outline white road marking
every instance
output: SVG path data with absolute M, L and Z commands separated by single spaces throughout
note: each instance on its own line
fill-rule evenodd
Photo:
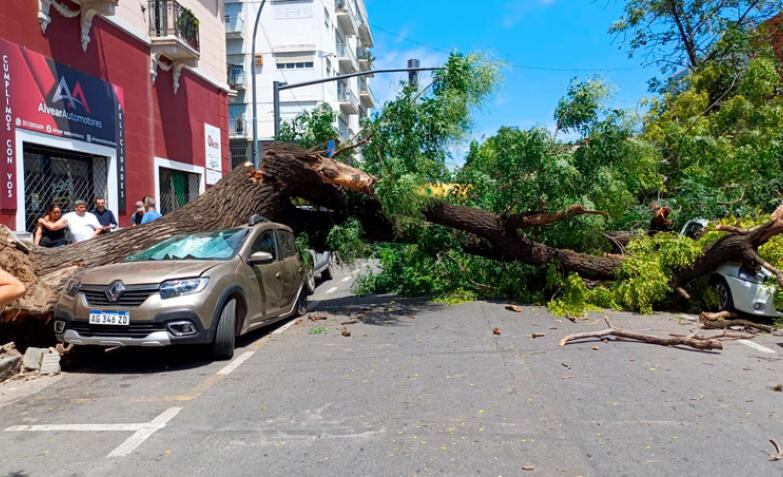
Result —
M 221 376 L 225 376 L 229 374 L 250 358 L 256 352 L 252 351 L 247 351 L 231 361 L 231 362 L 216 373 L 217 375 Z
M 338 286 L 337 288 L 336 286 L 331 288 L 326 291 L 326 294 L 331 294 L 337 291 L 338 290 Z
M 137 431 L 111 452 L 107 457 L 122 457 L 126 456 L 132 452 L 155 432 L 165 427 L 168 421 L 175 417 L 183 408 L 181 407 L 173 407 L 166 410 L 157 417 L 142 429 Z
M 284 325 L 273 331 L 274 332 L 271 333 L 275 335 L 284 333 L 284 332 L 295 324 L 298 319 L 293 319 Z
M 63 432 L 81 431 L 94 432 L 135 432 L 127 439 L 110 453 L 106 457 L 124 457 L 132 452 L 149 437 L 157 431 L 161 429 L 183 409 L 182 407 L 173 407 L 167 409 L 148 423 L 104 424 L 61 424 L 39 425 L 23 425 L 11 426 L 5 429 L 6 432 L 30 431 L 35 432 Z
M 776 354 L 778 353 L 774 350 L 759 344 L 749 340 L 741 339 L 736 341 L 747 346 L 761 352 L 771 354 Z
M 351 280 L 352 278 L 351 276 L 347 276 L 345 277 L 340 281 L 343 282 L 347 282 Z

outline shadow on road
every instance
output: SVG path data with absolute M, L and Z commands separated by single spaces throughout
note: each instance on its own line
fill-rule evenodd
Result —
M 89 348 L 81 350 L 77 347 L 63 358 L 61 364 L 64 371 L 71 372 L 105 374 L 117 373 L 132 374 L 143 374 L 169 372 L 196 368 L 208 365 L 214 362 L 210 354 L 210 349 L 208 345 L 181 345 L 158 348 L 147 348 L 135 347 L 100 349 Z M 252 344 L 288 322 L 290 320 L 285 320 L 263 327 L 237 338 L 235 356 L 241 353 L 242 349 Z
M 431 302 L 427 297 L 406 298 L 395 295 L 368 295 L 366 296 L 351 296 L 319 301 L 316 311 L 321 311 L 344 315 L 353 318 L 360 319 L 364 324 L 382 326 L 405 326 L 419 313 L 429 311 L 438 311 L 449 305 Z

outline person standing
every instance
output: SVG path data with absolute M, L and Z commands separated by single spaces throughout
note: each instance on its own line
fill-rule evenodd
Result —
M 48 208 L 44 216 L 38 219 L 36 228 L 34 234 L 34 244 L 49 248 L 65 246 L 68 242 L 65 233 L 67 225 L 65 220 L 62 216 L 61 208 L 55 204 L 51 204 Z
M 77 200 L 75 203 L 75 210 L 64 215 L 65 220 L 69 231 L 75 243 L 88 240 L 101 234 L 106 230 L 98 221 L 97 217 L 93 214 L 87 211 L 87 203 L 83 200 Z
M 131 217 L 131 222 L 132 226 L 140 225 L 143 218 L 145 212 L 144 203 L 141 201 L 137 201 L 135 205 L 136 211 Z
M 95 199 L 95 208 L 91 212 L 95 215 L 99 222 L 107 231 L 118 227 L 118 223 L 112 211 L 105 207 L 105 200 L 102 196 Z
M 144 201 L 145 211 L 146 211 L 142 219 L 141 224 L 146 224 L 158 219 L 162 215 L 155 209 L 156 203 L 154 199 L 150 197 L 146 197 Z

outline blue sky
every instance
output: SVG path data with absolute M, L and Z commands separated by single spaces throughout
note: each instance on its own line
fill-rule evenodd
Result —
M 609 106 L 635 110 L 640 98 L 647 94 L 647 80 L 656 74 L 655 68 L 643 68 L 641 59 L 628 57 L 617 40 L 607 32 L 610 25 L 622 15 L 623 0 L 485 0 L 481 1 L 411 0 L 365 0 L 374 37 L 373 55 L 377 58 L 375 67 L 404 67 L 408 58 L 420 58 L 422 66 L 439 65 L 453 48 L 463 52 L 479 51 L 485 52 L 507 63 L 503 80 L 495 95 L 476 113 L 473 137 L 492 134 L 499 126 L 508 125 L 524 128 L 540 125 L 551 128 L 553 124 L 552 114 L 558 100 L 564 93 L 571 78 L 599 76 L 615 86 L 615 92 L 609 101 Z M 375 76 L 372 86 L 380 102 L 392 96 L 401 77 Z

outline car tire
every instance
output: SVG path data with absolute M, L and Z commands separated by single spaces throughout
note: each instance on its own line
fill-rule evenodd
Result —
M 308 309 L 308 305 L 307 298 L 305 293 L 300 293 L 295 306 L 294 317 L 302 317 L 307 313 Z
M 312 295 L 315 291 L 316 286 L 315 283 L 315 278 L 314 273 L 311 269 L 310 271 L 306 272 L 304 283 L 304 287 L 306 291 L 307 295 Z
M 321 273 L 321 277 L 323 281 L 332 280 L 333 278 L 334 256 L 330 255 L 327 266 Z
M 234 354 L 236 333 L 236 300 L 232 299 L 224 305 L 220 315 L 211 349 L 213 357 L 218 360 L 227 360 L 232 358 Z
M 733 300 L 732 296 L 731 291 L 725 279 L 720 277 L 714 282 L 714 287 L 718 295 L 719 304 L 718 302 L 719 311 L 733 311 L 734 309 Z

